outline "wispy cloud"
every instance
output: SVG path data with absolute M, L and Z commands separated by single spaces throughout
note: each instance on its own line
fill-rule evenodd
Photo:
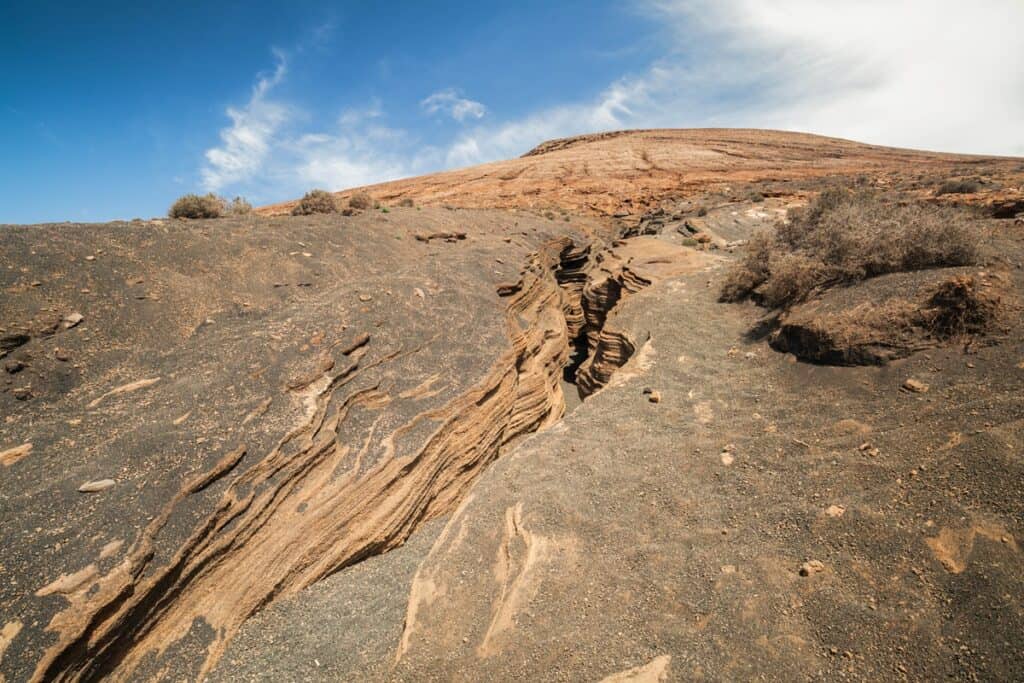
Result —
M 421 102 L 421 106 L 428 114 L 445 113 L 458 122 L 462 122 L 468 119 L 480 119 L 486 114 L 487 108 L 481 103 L 461 96 L 458 90 L 449 88 L 431 94 Z
M 389 127 L 382 103 L 376 99 L 341 113 L 327 130 L 288 130 L 302 117 L 299 109 L 270 96 L 288 72 L 285 57 L 278 53 L 275 71 L 259 79 L 246 106 L 227 110 L 232 124 L 221 132 L 221 145 L 208 151 L 202 180 L 213 191 L 227 186 L 261 187 L 278 198 L 314 184 L 335 189 L 519 155 L 545 139 L 612 129 L 658 127 L 735 126 L 801 130 L 882 144 L 940 150 L 1001 154 L 1024 154 L 1024 45 L 1016 34 L 1024 22 L 1024 5 L 1017 0 L 927 0 L 866 0 L 856 3 L 809 0 L 649 0 L 637 6 L 650 17 L 664 46 L 661 57 L 637 73 L 616 75 L 591 97 L 562 103 L 504 121 L 454 88 L 434 92 L 419 103 L 427 114 L 443 114 L 465 124 L 449 138 L 424 144 L 411 132 Z
M 268 97 L 273 89 L 283 81 L 288 71 L 287 57 L 283 51 L 274 50 L 276 64 L 272 72 L 258 77 L 248 102 L 241 108 L 229 107 L 226 112 L 232 124 L 220 131 L 221 144 L 205 151 L 206 164 L 201 171 L 202 183 L 205 189 L 216 192 L 227 186 L 247 181 L 261 171 L 272 149 L 275 135 L 289 119 L 291 112 L 287 106 Z

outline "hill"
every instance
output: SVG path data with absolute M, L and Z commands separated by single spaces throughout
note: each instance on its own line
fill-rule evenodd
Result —
M 253 215 L 213 219 L 0 227 L 0 549 L 0 680 L 587 680 L 1024 678 L 1024 456 L 1024 192 L 1024 161 L 893 150 L 811 136 L 761 131 L 636 131 L 552 141 L 517 159 L 367 188 L 382 208 L 313 216 Z
M 377 201 L 391 205 L 407 199 L 426 206 L 450 206 L 466 208 L 556 208 L 597 215 L 637 214 L 654 207 L 664 198 L 713 191 L 728 191 L 751 185 L 780 184 L 774 191 L 785 192 L 787 184 L 828 177 L 854 179 L 860 175 L 897 179 L 925 172 L 935 174 L 949 173 L 955 167 L 997 166 L 1011 168 L 1019 162 L 974 156 L 942 154 L 882 147 L 808 134 L 774 131 L 731 129 L 670 129 L 602 133 L 546 142 L 518 158 L 339 192 L 343 200 L 360 190 L 368 191 Z M 262 212 L 271 215 L 289 212 L 294 201 L 263 207 Z

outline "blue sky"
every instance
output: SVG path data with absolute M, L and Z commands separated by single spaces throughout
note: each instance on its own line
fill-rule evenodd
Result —
M 805 130 L 884 144 L 968 152 L 1024 155 L 1024 4 L 1017 0 L 824 2 L 808 0 L 646 0 L 570 2 L 309 2 L 82 3 L 6 0 L 0 17 L 0 222 L 89 221 L 162 215 L 173 198 L 190 191 L 212 191 L 264 203 L 290 198 L 314 186 L 334 189 L 518 155 L 544 139 L 598 130 L 662 126 L 747 126 Z

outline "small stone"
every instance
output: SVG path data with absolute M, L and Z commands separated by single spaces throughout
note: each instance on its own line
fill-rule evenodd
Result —
M 756 353 L 752 352 L 746 352 L 745 354 L 744 352 L 744 357 L 748 360 L 752 360 L 756 358 L 757 357 Z
M 7 373 L 11 374 L 15 374 L 21 371 L 27 367 L 25 363 L 20 360 L 13 359 L 5 362 L 4 367 Z
M 825 568 L 824 563 L 818 560 L 810 560 L 800 565 L 799 574 L 805 577 L 822 572 Z
M 103 479 L 101 480 L 96 480 L 84 483 L 78 489 L 79 492 L 90 493 L 100 492 L 115 486 L 115 481 L 110 479 Z
M 929 389 L 929 385 L 912 378 L 908 378 L 902 385 L 902 388 L 913 393 L 926 393 Z
M 723 565 L 721 568 L 721 572 L 724 574 L 736 574 L 736 567 L 733 565 Z
M 86 262 L 87 261 L 95 261 L 96 257 L 93 255 L 89 255 L 85 257 Z
M 54 349 L 54 355 L 55 359 L 59 361 L 66 362 L 70 360 L 70 356 L 66 350 L 58 347 Z
M 78 312 L 73 312 L 63 317 L 63 325 L 66 330 L 74 327 L 81 323 L 84 319 L 84 316 Z
M 372 300 L 372 296 L 367 294 L 360 294 L 358 298 L 362 302 L 368 302 Z
M 418 288 L 414 288 L 414 293 L 417 297 L 422 298 L 420 299 L 425 298 L 425 294 L 423 290 L 421 288 L 417 287 Z
M 651 391 L 648 396 L 648 400 L 652 403 L 660 403 L 661 399 L 661 394 L 657 391 Z
M 26 387 L 21 387 L 13 390 L 13 395 L 17 400 L 22 401 L 26 401 L 32 398 L 33 394 L 30 388 Z
M 825 511 L 826 515 L 830 517 L 837 518 L 842 516 L 845 512 L 845 507 L 838 505 L 833 504 L 828 507 Z

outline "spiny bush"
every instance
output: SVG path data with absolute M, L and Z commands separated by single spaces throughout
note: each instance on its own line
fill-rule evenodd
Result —
M 174 201 L 168 212 L 168 217 L 173 218 L 204 219 L 222 217 L 226 209 L 224 200 L 211 192 L 205 195 L 187 194 Z
M 355 192 L 349 199 L 349 207 L 358 210 L 368 210 L 374 208 L 374 201 L 368 193 L 364 192 Z
M 935 196 L 940 196 L 948 194 L 966 194 L 978 192 L 982 189 L 981 183 L 975 180 L 947 180 L 938 187 L 935 192 Z
M 873 193 L 827 190 L 804 208 L 790 211 L 788 221 L 778 225 L 774 237 L 762 232 L 751 239 L 745 257 L 728 273 L 720 294 L 722 301 L 736 301 L 750 297 L 771 308 L 785 307 L 803 300 L 814 290 L 857 281 L 884 274 L 938 267 L 971 265 L 978 257 L 964 214 L 949 208 L 924 205 L 900 206 Z
M 333 194 L 324 190 L 319 189 L 315 189 L 306 193 L 296 206 L 292 209 L 291 214 L 296 215 L 326 214 L 336 212 L 338 209 L 335 198 Z

